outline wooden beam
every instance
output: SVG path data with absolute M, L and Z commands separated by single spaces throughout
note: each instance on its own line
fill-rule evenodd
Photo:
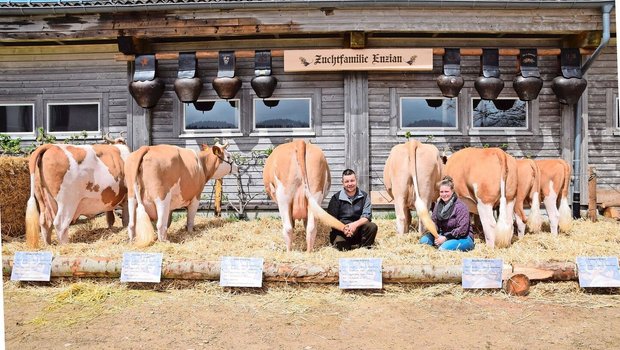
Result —
M 196 52 L 196 57 L 199 59 L 218 58 L 218 51 L 212 50 L 201 50 Z M 157 60 L 178 60 L 179 52 L 163 52 L 155 54 Z M 478 56 L 482 55 L 482 48 L 461 48 L 461 56 Z M 520 54 L 519 48 L 503 48 L 498 50 L 501 56 L 516 56 Z M 253 58 L 256 50 L 235 50 L 235 54 L 237 58 Z M 560 49 L 546 49 L 538 49 L 538 56 L 555 56 L 560 55 Z M 131 61 L 135 60 L 135 55 L 131 55 L 118 54 L 114 57 L 118 61 Z M 283 57 L 284 50 L 278 49 L 276 50 L 272 50 L 272 57 Z M 445 48 L 433 48 L 433 54 L 441 56 L 445 53 Z M 594 50 L 586 49 L 580 49 L 581 55 L 588 55 L 592 54 Z

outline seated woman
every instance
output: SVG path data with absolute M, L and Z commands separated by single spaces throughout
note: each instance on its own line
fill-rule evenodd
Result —
M 474 249 L 473 231 L 470 223 L 469 212 L 466 204 L 461 201 L 454 192 L 454 184 L 451 177 L 447 176 L 440 182 L 440 198 L 436 204 L 432 214 L 432 220 L 436 224 L 439 235 L 436 239 L 430 232 L 426 232 L 420 239 L 420 243 L 430 245 L 435 245 L 439 247 L 439 250 L 455 250 L 466 251 Z

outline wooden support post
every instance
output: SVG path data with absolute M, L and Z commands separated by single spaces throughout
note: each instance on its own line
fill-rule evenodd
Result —
M 509 295 L 520 296 L 525 296 L 529 294 L 530 286 L 530 279 L 524 274 L 516 274 L 504 281 L 504 289 Z
M 223 181 L 221 178 L 216 180 L 215 185 L 214 209 L 214 213 L 216 217 L 220 217 L 221 215 L 222 201 Z
M 588 218 L 593 222 L 597 222 L 597 216 L 598 212 L 597 207 L 597 195 L 596 190 L 597 186 L 596 173 L 596 168 L 593 166 L 589 166 L 588 169 Z

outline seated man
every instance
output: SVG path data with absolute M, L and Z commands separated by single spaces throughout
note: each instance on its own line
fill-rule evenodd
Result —
M 368 194 L 358 188 L 357 183 L 356 175 L 354 171 L 350 169 L 346 169 L 342 175 L 343 189 L 334 194 L 331 199 L 328 206 L 327 212 L 345 224 L 344 231 L 333 229 L 330 233 L 330 241 L 333 246 L 341 251 L 364 247 L 370 248 L 374 243 L 377 231 L 377 225 L 371 222 L 372 214 L 371 202 Z

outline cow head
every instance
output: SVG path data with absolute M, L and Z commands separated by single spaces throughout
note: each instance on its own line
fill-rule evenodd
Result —
M 226 143 L 223 145 L 217 143 L 211 147 L 205 144 L 201 144 L 201 149 L 208 152 L 210 150 L 213 155 L 217 158 L 215 164 L 216 164 L 216 168 L 211 178 L 213 179 L 217 179 L 221 178 L 226 175 L 231 174 L 238 174 L 238 167 L 231 155 L 227 150 L 229 145 Z

